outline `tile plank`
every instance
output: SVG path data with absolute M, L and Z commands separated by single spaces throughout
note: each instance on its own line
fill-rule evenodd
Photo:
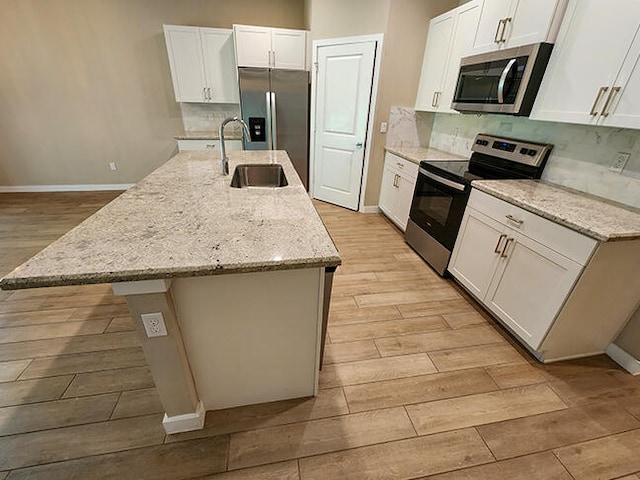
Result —
M 448 313 L 443 315 L 444 319 L 453 329 L 457 329 L 479 325 L 485 325 L 491 323 L 482 315 L 474 310 L 458 313 Z
M 299 475 L 297 461 L 286 461 L 263 466 L 255 467 L 217 474 L 201 478 L 201 480 L 299 480 Z
M 119 391 L 134 390 L 153 387 L 155 386 L 149 368 L 145 366 L 143 367 L 136 367 L 113 370 L 109 370 L 77 374 L 62 397 L 67 398 L 89 395 L 94 395 Z
M 111 420 L 115 419 L 132 417 L 164 412 L 158 393 L 156 388 L 148 388 L 139 390 L 125 391 L 121 393 L 116 406 L 111 416 Z
M 333 306 L 333 300 L 329 315 L 329 325 L 338 325 L 374 321 L 378 321 L 402 318 L 396 306 L 368 307 L 360 308 L 355 305 L 339 308 Z
M 133 348 L 67 355 L 61 355 L 36 359 L 28 367 L 21 376 L 21 380 L 69 374 L 107 370 L 146 365 L 146 360 L 141 347 L 133 347 Z
M 164 438 L 164 431 L 161 423 L 162 417 L 158 415 L 61 428 L 51 430 L 0 437 L 0 469 L 6 470 L 20 468 L 45 463 L 67 460 L 87 456 L 161 444 Z
M 497 365 L 487 366 L 485 370 L 501 388 L 509 388 L 547 382 L 547 379 L 539 368 L 527 363 L 518 363 L 520 364 Z
M 522 357 L 520 353 L 510 345 L 506 343 L 492 344 L 448 350 L 443 350 L 430 353 L 430 357 L 440 372 L 502 364 L 527 363 L 526 359 Z
M 373 340 L 366 340 L 364 341 L 334 344 L 329 344 L 325 346 L 324 357 L 323 363 L 325 365 L 377 358 L 381 358 Z
M 123 316 L 119 317 L 114 317 L 109 325 L 105 331 L 107 333 L 126 331 L 130 331 L 134 330 L 133 319 L 129 316 Z
M 436 315 L 452 315 L 458 313 L 476 313 L 476 311 L 470 303 L 465 299 L 461 297 L 455 299 L 435 301 L 429 301 L 418 303 L 398 305 L 397 307 L 404 318 L 409 318 Z
M 419 435 L 425 435 L 496 422 L 568 408 L 548 386 L 544 384 L 498 391 L 436 401 L 407 406 L 407 411 Z
M 403 407 L 316 420 L 294 424 L 231 434 L 228 466 L 230 470 L 308 456 L 411 437 L 415 436 L 415 432 Z
M 477 429 L 497 459 L 503 459 L 538 452 L 581 442 L 599 437 L 618 433 L 628 430 L 640 428 L 640 422 L 613 402 L 601 404 L 595 404 L 491 424 L 478 427 Z
M 638 453 L 640 449 L 640 430 L 633 430 L 628 432 L 593 440 L 554 450 L 555 454 L 573 476 L 582 480 L 611 479 L 640 471 L 640 457 Z
M 3 328 L 0 337 L 0 344 L 28 341 L 42 339 L 48 339 L 73 336 L 98 334 L 104 332 L 111 319 L 97 319 L 90 321 L 70 321 L 62 323 L 51 323 L 51 324 Z
M 393 357 L 358 361 L 354 362 L 333 364 L 324 366 L 320 374 L 320 388 L 351 385 L 427 374 L 437 372 L 436 368 L 426 354 L 417 354 Z
M 450 300 L 460 298 L 460 296 L 455 289 L 446 285 L 429 289 L 418 289 L 410 291 L 406 291 L 357 295 L 354 298 L 359 307 L 364 307 L 407 304 L 424 302 L 429 301 Z
M 468 429 L 458 431 L 358 448 L 299 460 L 301 480 L 382 480 L 393 479 L 397 480 L 410 479 L 481 464 L 493 461 L 493 457 L 475 430 Z
M 420 333 L 442 330 L 449 330 L 450 328 L 441 316 L 431 316 L 406 319 L 400 319 L 343 325 L 329 325 L 329 333 L 333 343 L 351 342 L 361 340 L 365 340 L 377 338 Z
M 0 314 L 0 327 L 16 327 L 63 322 L 69 319 L 76 309 L 72 308 L 70 309 L 48 310 L 4 314 Z
M 539 454 L 524 456 L 519 458 L 491 463 L 424 478 L 430 480 L 573 480 L 573 478 L 551 452 L 546 452 Z
M 481 369 L 470 369 L 458 372 L 440 373 L 345 387 L 345 393 L 350 411 L 356 412 L 424 402 L 493 391 L 499 389 L 489 376 Z
M 17 379 L 20 375 L 27 367 L 31 362 L 30 358 L 26 360 L 18 360 L 14 361 L 0 362 L 0 382 L 4 382 L 13 381 Z
M 119 393 L 63 400 L 0 408 L 0 436 L 9 435 L 57 428 L 88 423 L 102 422 L 108 420 L 119 397 Z
M 59 480 L 96 478 L 99 471 L 99 478 L 105 480 L 140 479 L 167 480 L 185 480 L 225 470 L 228 445 L 228 436 L 222 436 L 168 445 L 162 445 L 94 456 L 54 463 L 11 471 L 10 479 L 15 480 Z
M 59 399 L 65 391 L 73 379 L 72 375 L 57 377 L 51 377 L 43 379 L 14 382 L 0 383 L 0 407 L 32 403 Z

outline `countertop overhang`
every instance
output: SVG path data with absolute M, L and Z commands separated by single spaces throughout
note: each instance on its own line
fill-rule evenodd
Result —
M 5 290 L 38 287 L 102 283 L 321 267 L 334 267 L 341 264 L 340 256 L 324 225 L 284 151 L 240 151 L 228 152 L 230 172 L 240 163 L 281 163 L 290 185 L 280 188 L 230 188 L 231 175 L 222 176 L 219 156 L 206 151 L 192 151 L 178 154 L 130 189 L 0 280 L 0 287 Z
M 640 240 L 640 210 L 632 207 L 621 204 L 565 187 L 538 180 L 473 180 L 472 187 L 484 192 L 600 241 Z

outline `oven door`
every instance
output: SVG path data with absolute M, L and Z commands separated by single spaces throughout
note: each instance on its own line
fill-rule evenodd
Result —
M 430 165 L 420 167 L 410 211 L 410 218 L 418 226 L 451 252 L 462 220 L 470 190 L 470 185 L 461 181 L 453 176 Z

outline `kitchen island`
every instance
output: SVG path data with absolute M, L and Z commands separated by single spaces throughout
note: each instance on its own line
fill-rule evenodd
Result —
M 332 272 L 341 262 L 339 254 L 284 151 L 229 151 L 230 172 L 239 164 L 281 163 L 289 185 L 281 188 L 231 188 L 231 176 L 222 176 L 218 157 L 208 152 L 182 152 L 101 210 L 0 280 L 1 289 L 12 289 L 111 282 L 115 294 L 125 296 L 165 410 L 164 426 L 168 433 L 202 428 L 205 410 L 316 395 Z

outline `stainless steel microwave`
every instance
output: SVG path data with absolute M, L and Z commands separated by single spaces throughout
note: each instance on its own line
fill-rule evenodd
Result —
M 539 89 L 553 46 L 548 43 L 539 43 L 462 58 L 461 64 L 452 106 L 456 110 L 463 112 L 477 112 L 498 113 L 525 116 L 529 115 Z

